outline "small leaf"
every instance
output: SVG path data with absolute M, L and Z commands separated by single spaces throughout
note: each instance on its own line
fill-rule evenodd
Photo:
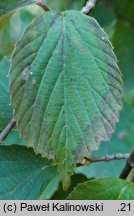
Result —
M 127 181 L 116 178 L 103 178 L 105 179 L 100 179 L 88 181 L 84 183 L 78 185 L 74 190 L 69 196 L 68 199 L 75 200 L 133 200 L 134 198 L 134 184 Z
M 0 17 L 1 17 L 7 14 L 8 13 L 9 13 L 19 8 L 32 4 L 38 2 L 38 0 L 8 0 L 4 1 L 1 1 L 0 4 Z
M 48 186 L 52 181 L 53 183 L 53 179 L 57 178 L 57 185 L 59 181 L 58 175 L 56 170 L 51 164 L 48 160 L 43 160 L 40 156 L 36 156 L 31 149 L 28 149 L 24 147 L 14 146 L 6 147 L 8 146 L 2 146 L 0 149 L 0 177 L 1 181 L 0 186 L 0 199 L 3 200 L 24 200 L 37 199 L 42 195 L 40 194 L 46 190 L 49 192 L 49 197 L 48 194 L 42 198 L 47 199 L 49 199 L 52 194 L 54 193 L 57 188 L 56 183 L 54 188 L 50 188 L 50 191 L 48 191 Z
M 14 51 L 15 45 L 22 36 L 23 33 L 26 28 L 35 16 L 40 15 L 41 11 L 41 10 L 38 6 L 38 10 L 37 8 L 36 12 L 33 10 L 30 11 L 30 8 L 24 8 L 21 10 L 19 10 L 15 13 L 13 13 L 13 12 L 5 16 L 0 19 L 0 56 L 9 56 L 9 59 L 13 52 Z M 5 18 L 8 17 L 8 19 Z M 5 22 L 2 21 L 5 20 Z
M 12 59 L 11 76 L 11 97 L 12 103 L 15 109 L 15 115 L 20 133 L 29 147 L 33 147 L 35 152 L 47 157 L 56 161 L 64 183 L 64 189 L 70 184 L 70 176 L 74 172 L 75 163 L 83 161 L 84 156 L 88 156 L 92 150 L 97 150 L 102 140 L 108 140 L 115 127 L 115 123 L 118 121 L 119 111 L 121 108 L 122 84 L 121 75 L 117 65 L 116 58 L 114 54 L 110 43 L 107 36 L 102 30 L 96 21 L 92 18 L 75 11 L 68 11 L 60 13 L 48 13 L 35 19 L 33 23 L 27 28 L 21 40 L 17 45 Z
M 12 118 L 13 114 L 12 112 L 12 108 L 10 103 L 9 94 L 9 81 L 8 72 L 10 64 L 10 62 L 5 56 L 5 59 L 4 57 L 0 63 L 0 130 L 2 130 Z
M 0 19 L 0 31 L 1 31 L 3 27 L 9 20 L 12 14 L 13 13 L 9 14 L 8 14 L 4 16 L 4 17 Z

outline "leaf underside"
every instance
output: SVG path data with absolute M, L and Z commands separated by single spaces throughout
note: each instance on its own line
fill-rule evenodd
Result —
M 11 79 L 10 84 L 12 104 L 15 110 L 15 116 L 19 130 L 23 138 L 27 142 L 27 146 L 32 147 L 36 153 L 40 153 L 44 157 L 55 160 L 61 173 L 62 179 L 65 187 L 69 184 L 70 176 L 73 172 L 74 164 L 83 160 L 84 156 L 88 156 L 92 150 L 97 150 L 101 140 L 108 140 L 111 134 L 114 130 L 115 124 L 118 120 L 119 114 L 121 107 L 122 83 L 121 75 L 117 65 L 117 61 L 107 36 L 100 27 L 93 17 L 88 17 L 76 11 L 65 11 L 67 12 L 57 13 L 49 12 L 42 16 L 36 18 L 26 30 L 22 38 L 17 45 L 12 60 L 12 66 L 10 71 Z

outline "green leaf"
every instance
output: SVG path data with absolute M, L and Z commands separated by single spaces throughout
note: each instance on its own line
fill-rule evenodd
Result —
M 74 187 L 78 186 L 76 185 L 82 183 L 88 180 L 84 175 L 80 174 L 75 174 L 77 175 L 73 175 L 71 178 L 71 184 L 67 191 L 65 191 L 64 192 L 63 187 L 61 182 L 60 184 L 57 191 L 55 192 L 51 198 L 53 200 L 65 200 L 68 195 L 74 190 Z
M 114 54 L 110 43 L 107 36 L 93 18 L 82 14 L 76 11 L 67 11 L 63 13 L 48 13 L 35 19 L 33 23 L 27 28 L 21 40 L 17 45 L 12 60 L 12 66 L 10 71 L 11 79 L 11 97 L 12 103 L 15 109 L 15 116 L 19 130 L 28 147 L 33 147 L 35 152 L 54 160 L 57 164 L 63 180 L 65 188 L 70 184 L 70 176 L 74 170 L 75 163 L 83 160 L 84 156 L 89 156 L 90 152 L 98 149 L 100 141 L 104 140 L 108 140 L 111 134 L 114 130 L 115 124 L 118 120 L 119 112 L 121 108 L 122 83 L 120 71 L 117 66 L 116 58 Z
M 49 199 L 52 194 L 54 193 L 57 188 L 56 184 L 55 185 L 56 187 L 50 188 L 49 192 L 48 187 L 55 178 L 57 178 L 57 185 L 59 181 L 58 175 L 56 169 L 50 164 L 52 163 L 47 160 L 43 159 L 39 156 L 36 156 L 31 149 L 28 149 L 24 147 L 14 146 L 6 147 L 8 146 L 2 146 L 0 149 L 0 177 L 1 181 L 0 186 L 0 199 L 3 200 L 22 200 L 39 199 L 39 198 L 43 192 L 47 189 L 47 190 L 49 194 L 45 194 L 47 195 L 42 198 L 47 199 Z
M 103 2 L 98 2 L 98 4 L 96 4 L 95 10 L 93 10 L 91 11 L 91 15 L 98 21 L 100 25 L 104 27 L 109 26 L 109 24 L 110 24 L 117 19 L 116 18 L 116 17 L 113 10 L 105 5 Z
M 1 1 L 0 4 L 0 17 L 1 17 L 7 14 L 8 13 L 9 13 L 19 8 L 32 4 L 38 2 L 38 0 L 8 0 L 4 1 Z
M 130 90 L 134 87 L 134 74 L 133 70 L 134 66 L 134 45 L 133 41 L 134 37 L 134 29 L 122 22 L 117 22 L 116 29 L 113 39 L 113 42 L 115 49 L 116 54 L 119 61 L 119 65 L 122 71 L 123 75 L 123 80 L 125 89 L 125 93 L 126 92 Z
M 15 144 L 13 143 L 17 143 L 19 145 L 24 145 L 25 146 L 26 145 L 24 141 L 25 140 L 22 140 L 17 130 L 12 130 L 4 140 L 2 143 L 2 145 L 8 145 L 6 146 L 13 145 Z
M 3 27 L 9 20 L 12 14 L 8 14 L 6 15 L 2 18 L 0 20 L 0 31 L 1 31 Z
M 12 30 L 11 26 L 12 27 L 10 20 L 12 20 L 12 18 L 13 14 L 10 18 L 11 19 L 7 19 L 5 23 L 1 26 L 0 35 L 0 54 L 2 57 L 7 56 L 10 58 L 11 53 L 13 52 L 14 46 L 14 38 L 16 37 L 15 26 L 13 30 L 14 30 L 14 34 L 15 34 L 13 38 Z M 5 19 L 5 17 L 2 19 L 1 20 Z
M 36 13 L 36 15 L 40 15 L 41 11 L 38 7 L 35 6 L 35 7 L 32 7 L 32 12 L 27 8 L 23 9 L 12 14 L 12 16 L 11 17 L 11 13 L 5 16 L 0 19 L 0 27 L 1 27 L 0 32 L 0 55 L 3 56 L 9 56 L 9 58 L 10 58 L 13 52 L 15 45 L 22 36 L 23 33 L 26 28 L 35 16 Z M 11 18 L 5 20 L 7 21 L 3 23 L 2 21 L 3 20 L 7 17 L 9 16 Z M 1 25 L 1 21 L 3 25 L 1 26 Z M 35 13 L 35 8 L 36 8 L 36 12 Z
M 39 200 L 43 200 L 50 199 L 54 193 L 57 189 L 59 185 L 60 179 L 59 175 L 58 177 L 57 175 L 54 179 L 53 177 L 53 181 L 52 179 L 49 184 L 47 186 L 45 185 L 44 189 L 43 189 L 41 194 L 39 198 Z
M 127 104 L 125 103 L 124 102 L 123 109 L 120 114 L 120 120 L 118 124 L 117 125 L 116 130 L 112 137 L 110 141 L 101 143 L 99 151 L 95 152 L 93 152 L 92 157 L 101 157 L 105 155 L 111 155 L 119 153 L 126 154 L 124 153 L 129 153 L 132 151 L 134 144 L 134 109 Z M 126 162 L 125 160 L 115 160 L 108 163 L 106 162 L 93 163 L 89 165 L 78 168 L 77 169 L 77 173 L 81 173 L 85 175 L 89 178 L 104 177 L 118 177 L 122 170 Z
M 92 10 L 90 14 L 92 16 L 96 19 L 101 26 L 106 32 L 110 38 L 111 39 L 115 31 L 116 21 L 116 17 L 113 10 L 105 5 L 104 3 L 100 2 L 99 1 L 97 5 L 96 3 L 95 10 Z
M 134 163 L 132 161 L 131 166 L 133 167 L 128 176 L 127 175 L 127 180 L 134 183 Z
M 10 64 L 10 62 L 7 58 L 3 58 L 1 62 L 0 63 L 0 130 L 2 130 L 12 118 L 13 114 L 12 112 L 12 108 L 10 103 L 9 94 L 9 81 L 8 72 Z
M 85 0 L 72 0 L 74 1 L 70 0 L 47 0 L 45 1 L 47 5 L 48 5 L 51 10 L 58 11 L 62 11 L 70 9 L 81 10 L 81 9 L 84 5 L 85 4 Z
M 69 196 L 68 199 L 75 200 L 133 200 L 134 198 L 134 184 L 127 181 L 116 178 L 103 178 L 105 179 L 100 179 L 88 181 L 86 183 L 80 184 L 79 184 Z

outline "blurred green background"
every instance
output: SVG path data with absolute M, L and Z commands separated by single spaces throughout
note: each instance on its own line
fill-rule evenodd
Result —
M 97 4 L 90 14 L 90 16 L 93 16 L 107 33 L 114 47 L 115 53 L 119 62 L 118 63 L 122 73 L 124 85 L 123 106 L 120 116 L 120 120 L 112 137 L 109 142 L 102 143 L 99 151 L 92 154 L 96 156 L 102 156 L 107 154 L 124 153 L 128 153 L 132 151 L 134 144 L 134 0 L 98 0 Z M 12 108 L 10 104 L 8 85 L 8 70 L 10 66 L 10 59 L 16 43 L 21 37 L 25 29 L 35 17 L 45 12 L 36 5 L 31 5 L 6 16 L 0 20 L 0 90 L 0 130 L 4 129 L 3 128 L 12 117 Z M 119 176 L 120 173 L 124 165 L 125 161 L 112 161 L 114 162 L 106 163 L 102 162 L 85 166 L 77 169 L 77 173 L 84 174 L 87 178 L 91 178 L 109 176 Z M 85 4 L 86 0 L 47 0 L 45 1 L 50 9 L 58 11 L 71 9 L 80 10 Z M 4 142 L 4 145 L 19 144 L 25 145 L 24 141 L 20 139 L 19 135 L 16 131 L 12 131 Z

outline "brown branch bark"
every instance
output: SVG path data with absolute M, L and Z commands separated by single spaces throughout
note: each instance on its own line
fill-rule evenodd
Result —
M 50 11 L 50 10 L 46 4 L 41 2 L 39 2 L 36 4 L 42 8 L 42 9 L 46 11 Z

